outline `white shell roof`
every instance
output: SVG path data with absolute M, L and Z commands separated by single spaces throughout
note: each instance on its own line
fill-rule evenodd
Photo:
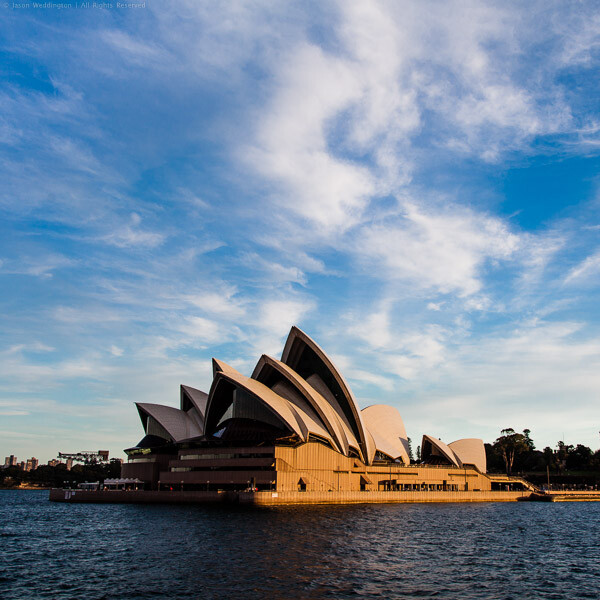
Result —
M 454 441 L 448 445 L 463 464 L 473 464 L 482 473 L 486 473 L 487 468 L 487 464 L 485 448 L 483 440 L 476 438 L 467 438 Z
M 295 433 L 306 442 L 309 432 L 326 439 L 335 445 L 328 432 L 305 412 L 257 380 L 245 376 L 226 364 L 227 370 L 218 371 L 212 386 L 207 407 L 207 422 L 215 393 L 219 381 L 224 379 L 242 388 L 264 403 Z
M 460 460 L 453 451 L 450 447 L 440 440 L 432 436 L 427 435 L 423 435 L 421 449 L 426 441 L 431 443 L 433 447 L 437 449 L 440 454 L 445 457 L 454 465 L 458 467 L 462 468 L 462 464 Z
M 206 411 L 206 407 L 208 399 L 208 394 L 200 390 L 185 385 L 181 385 L 181 387 L 186 393 L 200 414 L 201 417 L 204 418 Z
M 212 358 L 213 378 L 219 372 L 232 372 L 237 373 L 236 369 L 235 369 L 226 363 L 216 358 Z
M 252 377 L 260 379 L 260 375 L 264 365 L 269 365 L 275 369 L 302 394 L 320 417 L 332 438 L 342 453 L 347 456 L 349 445 L 359 448 L 354 435 L 347 424 L 341 420 L 337 412 L 332 406 L 318 391 L 286 364 L 264 354 L 257 364 Z
M 391 406 L 380 404 L 376 404 L 368 407 L 362 410 L 363 421 L 374 439 L 376 449 L 384 453 L 394 459 L 401 458 L 406 465 L 410 463 L 408 451 L 408 440 L 405 428 L 400 414 L 398 410 Z
M 360 449 L 364 457 L 366 463 L 371 463 L 375 453 L 372 437 L 366 434 L 364 425 L 361 418 L 361 414 L 355 399 L 346 381 L 334 364 L 324 351 L 305 333 L 295 326 L 293 326 L 290 331 L 282 354 L 281 361 L 286 364 L 288 364 L 295 339 L 311 348 L 324 365 L 329 371 L 339 386 L 349 407 L 355 422 L 356 427 L 359 437 Z M 346 420 L 345 414 L 340 410 L 342 420 Z M 339 411 L 338 406 L 333 407 Z
M 148 403 L 135 403 L 139 410 L 154 418 L 169 434 L 175 442 L 186 439 L 200 436 L 202 432 L 195 421 L 190 418 L 185 412 L 173 407 Z

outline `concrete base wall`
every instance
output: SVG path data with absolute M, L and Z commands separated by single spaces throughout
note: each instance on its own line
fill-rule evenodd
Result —
M 133 490 L 129 491 L 117 490 L 89 491 L 79 490 L 50 489 L 49 501 L 75 503 L 170 503 L 187 504 L 220 503 L 228 501 L 237 501 L 237 493 L 212 491 L 204 492 L 200 491 L 188 492 L 175 491 L 171 492 L 165 491 L 151 491 Z
M 239 493 L 239 503 L 251 503 L 257 505 L 297 504 L 328 504 L 371 503 L 419 503 L 482 502 L 499 502 L 516 501 L 528 498 L 531 493 L 527 491 L 511 492 L 492 491 L 470 492 L 459 491 L 449 492 L 440 491 L 430 492 L 420 492 L 416 491 L 404 492 L 381 492 L 377 491 L 367 492 L 273 492 Z
M 92 491 L 52 489 L 48 500 L 59 502 L 78 503 L 166 503 L 189 504 L 216 503 L 238 503 L 248 505 L 322 504 L 400 503 L 463 502 L 501 502 L 529 499 L 530 492 L 494 492 L 490 491 L 472 492 L 374 492 L 294 492 L 224 492 L 210 491 L 206 492 L 196 491 L 192 492 L 178 491 Z
M 550 501 L 554 502 L 575 501 L 600 501 L 600 491 L 596 490 L 576 490 L 572 491 L 550 491 L 543 494 L 548 497 Z

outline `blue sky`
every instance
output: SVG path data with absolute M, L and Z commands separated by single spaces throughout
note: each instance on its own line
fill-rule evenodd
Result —
M 143 437 L 133 401 L 178 405 L 179 383 L 209 390 L 213 355 L 249 374 L 262 353 L 279 356 L 290 325 L 297 324 L 322 345 L 347 377 L 362 408 L 378 401 L 398 406 L 415 446 L 424 432 L 449 441 L 465 436 L 494 441 L 502 427 L 529 428 L 539 448 L 563 439 L 598 449 L 600 424 L 600 207 L 598 189 L 600 134 L 600 19 L 594 3 L 366 2 L 177 2 L 127 9 L 2 7 L 0 79 L 0 454 L 51 459 L 57 452 L 107 448 L 114 456 Z

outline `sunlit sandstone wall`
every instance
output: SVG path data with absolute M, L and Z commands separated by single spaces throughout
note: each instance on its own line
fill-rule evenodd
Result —
M 387 465 L 377 465 L 365 466 L 360 460 L 346 457 L 318 443 L 307 443 L 295 448 L 289 447 L 276 447 L 275 451 L 278 491 L 298 491 L 301 484 L 306 485 L 306 491 L 361 491 L 361 481 L 365 489 L 374 491 L 383 490 L 392 480 L 392 489 L 402 486 L 419 486 L 429 491 L 449 489 L 491 491 L 491 483 L 488 477 L 473 469 L 460 469 L 448 467 Z
M 410 503 L 499 502 L 513 502 L 527 499 L 531 493 L 525 490 L 516 492 L 500 491 L 489 491 L 473 492 L 469 491 L 447 492 L 440 491 L 436 492 L 358 492 L 354 491 L 328 492 L 271 492 L 267 491 L 252 493 L 239 492 L 238 499 L 239 504 L 269 505 L 286 504 L 348 504 L 379 503 Z

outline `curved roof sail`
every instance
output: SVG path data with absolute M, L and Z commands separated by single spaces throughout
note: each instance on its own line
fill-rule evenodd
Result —
M 368 407 L 362 410 L 363 421 L 371 434 L 373 435 L 376 450 L 380 451 L 394 459 L 400 458 L 406 464 L 410 464 L 408 439 L 403 421 L 398 410 L 391 406 L 380 404 L 376 404 Z
M 285 400 L 264 385 L 262 389 L 258 388 L 259 383 L 254 380 L 253 384 L 248 385 L 243 375 L 239 373 L 219 371 L 215 377 L 209 395 L 205 424 L 205 431 L 207 435 L 212 434 L 223 416 L 232 403 L 234 398 L 233 394 L 223 393 L 223 389 L 233 392 L 240 388 L 247 392 L 257 402 L 267 408 L 270 414 L 281 423 L 283 427 L 303 438 L 302 431 L 298 425 L 295 414 L 291 412 Z
M 329 389 L 317 374 L 309 375 L 307 382 L 311 388 L 315 390 L 325 401 L 335 416 L 331 421 L 338 423 L 343 433 L 342 437 L 344 446 L 348 449 L 344 452 L 349 454 L 351 447 L 359 455 L 361 454 L 360 450 L 360 446 L 353 431 L 349 421 L 345 416 L 339 404 Z
M 208 394 L 200 390 L 184 385 L 180 385 L 180 401 L 181 403 L 180 408 L 185 411 L 189 410 L 192 406 L 196 408 L 203 419 L 206 411 L 206 406 L 208 399 Z
M 200 429 L 203 431 L 206 408 L 206 404 L 208 399 L 208 394 L 189 386 L 181 385 L 180 388 L 180 409 L 185 412 L 196 421 Z
M 215 358 L 212 358 L 213 379 L 218 372 L 232 372 L 237 373 L 236 369 L 235 369 L 223 361 Z
M 455 441 L 448 445 L 463 464 L 472 464 L 482 473 L 486 473 L 487 467 L 486 454 L 483 440 L 475 438 L 468 438 Z
M 323 438 L 335 448 L 335 444 L 326 430 L 308 413 L 257 380 L 245 376 L 230 367 L 227 371 L 218 371 L 210 391 L 207 409 L 205 431 L 209 434 L 214 434 L 214 430 L 232 402 L 232 396 L 218 394 L 219 386 L 224 382 L 234 389 L 241 389 L 256 401 L 267 408 L 273 416 L 281 422 L 285 428 L 299 436 L 303 441 L 307 441 L 311 433 Z
M 347 383 L 341 374 L 326 354 L 310 337 L 294 325 L 290 331 L 280 360 L 295 371 L 329 401 L 340 417 L 349 427 L 358 441 L 363 458 L 366 463 L 371 463 L 375 453 L 372 440 L 366 433 L 356 401 Z
M 264 354 L 255 367 L 252 377 L 272 387 L 274 381 L 282 378 L 295 388 L 310 406 L 332 438 L 338 448 L 343 454 L 348 455 L 349 444 L 358 447 L 356 439 L 348 426 L 339 418 L 338 414 L 326 399 L 305 380 L 286 364 Z
M 427 435 L 423 435 L 421 447 L 421 455 L 423 460 L 425 460 L 431 456 L 439 456 L 445 458 L 450 464 L 460 468 L 462 468 L 462 463 L 450 447 L 440 440 L 432 436 Z
M 187 413 L 178 409 L 171 407 L 162 405 L 147 403 L 136 403 L 144 428 L 147 434 L 153 433 L 148 428 L 150 416 L 168 434 L 170 441 L 177 442 L 184 439 L 200 436 L 202 432 L 196 421 L 191 418 Z

